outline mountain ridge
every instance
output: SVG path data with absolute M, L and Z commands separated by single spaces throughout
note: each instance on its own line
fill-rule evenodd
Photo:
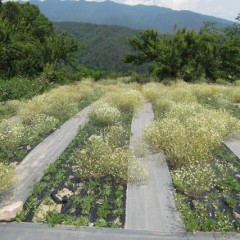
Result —
M 220 27 L 224 27 L 233 23 L 231 21 L 215 17 L 205 15 L 186 10 L 179 11 L 168 8 L 156 6 L 142 5 L 141 4 L 132 6 L 111 1 L 97 2 L 91 2 L 82 0 L 78 1 L 73 1 L 67 0 L 63 1 L 57 0 L 47 0 L 43 1 L 35 0 L 30 0 L 30 3 L 38 5 L 42 13 L 46 15 L 51 21 L 58 22 L 68 21 L 75 22 L 81 22 L 98 24 L 125 26 L 135 29 L 146 29 L 153 28 L 160 32 L 173 32 L 176 23 L 179 27 L 185 27 L 188 29 L 194 29 L 198 31 L 206 21 L 212 21 L 217 23 Z

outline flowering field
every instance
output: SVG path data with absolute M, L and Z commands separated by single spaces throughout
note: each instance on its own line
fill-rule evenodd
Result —
M 225 147 L 222 144 L 223 139 L 230 135 L 240 132 L 240 116 L 239 106 L 240 88 L 236 86 L 227 86 L 200 84 L 196 84 L 192 85 L 181 82 L 170 86 L 166 86 L 152 83 L 143 86 L 143 93 L 153 104 L 156 118 L 154 122 L 145 130 L 144 137 L 147 143 L 156 151 L 162 151 L 166 154 L 172 177 L 175 188 L 175 195 L 177 204 L 181 212 L 186 227 L 188 231 L 240 231 L 240 179 L 239 174 L 240 168 L 239 159 L 235 156 Z
M 6 176 L 5 180 L 0 182 L 0 194 L 7 190 L 13 182 L 14 178 L 13 174 L 14 166 L 23 160 L 24 157 L 40 142 L 64 122 L 90 103 L 100 97 L 103 92 L 103 88 L 102 86 L 91 81 L 85 81 L 72 85 L 64 86 L 54 89 L 41 95 L 35 97 L 27 101 L 23 101 L 13 100 L 4 102 L 0 102 L 0 176 Z
M 17 219 L 22 221 L 45 222 L 52 226 L 59 224 L 82 226 L 115 227 L 124 227 L 125 218 L 126 183 L 130 182 L 137 183 L 144 181 L 146 177 L 146 173 L 139 160 L 128 147 L 129 143 L 131 121 L 133 113 L 143 104 L 143 99 L 142 94 L 138 91 L 125 86 L 114 86 L 106 85 L 104 93 L 101 98 L 92 105 L 89 114 L 89 123 L 84 127 L 58 160 L 47 169 L 44 176 L 40 182 L 36 184 L 33 191 L 24 206 L 24 210 L 18 214 Z M 138 100 L 133 102 L 133 97 Z
M 95 83 L 91 81 L 84 81 L 77 84 L 59 87 L 26 102 L 20 101 L 11 101 L 0 103 L 0 176 L 5 176 L 0 184 L 0 194 L 8 190 L 14 179 L 13 173 L 14 165 L 19 163 L 32 148 L 64 122 L 84 107 L 93 102 L 89 114 L 89 123 L 84 127 L 58 160 L 47 169 L 41 181 L 35 185 L 34 189 L 24 206 L 24 210 L 17 217 L 19 221 L 46 222 L 51 226 L 59 224 L 82 226 L 117 227 L 123 227 L 125 219 L 126 186 L 128 182 L 141 183 L 146 180 L 147 175 L 139 160 L 128 147 L 130 135 L 130 127 L 132 116 L 142 105 L 145 100 L 152 101 L 156 120 L 144 131 L 144 138 L 146 142 L 153 151 L 164 151 L 169 165 L 175 190 L 175 199 L 185 224 L 187 231 L 240 231 L 240 168 L 239 159 L 230 152 L 222 143 L 225 137 L 240 132 L 240 87 L 203 84 L 188 84 L 181 82 L 168 86 L 156 83 L 149 83 L 144 85 L 105 81 Z

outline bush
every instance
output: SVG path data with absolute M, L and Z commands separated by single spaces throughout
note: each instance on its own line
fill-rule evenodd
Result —
M 184 140 L 185 142 L 187 138 L 187 134 L 184 125 L 177 119 L 166 118 L 159 121 L 154 122 L 145 129 L 144 134 L 144 139 L 154 150 L 161 151 L 163 150 L 167 156 L 168 161 L 172 164 L 176 165 L 180 165 L 185 164 L 185 160 L 182 155 L 185 153 Z
M 164 96 L 169 99 L 174 101 L 178 103 L 180 102 L 185 103 L 193 102 L 197 102 L 197 98 L 189 91 L 189 85 L 188 85 L 185 83 L 181 83 L 171 86 L 168 91 L 166 91 Z
M 171 100 L 166 99 L 162 98 L 158 98 L 155 102 L 153 106 L 154 107 L 154 111 L 161 115 L 161 116 L 165 116 L 165 115 L 169 110 L 170 112 L 170 110 L 175 103 Z
M 185 103 L 171 103 L 169 106 L 169 107 L 168 111 L 165 111 L 165 116 L 169 118 L 176 118 L 182 122 L 185 122 L 188 117 L 194 116 L 199 113 L 203 111 L 204 111 L 204 109 L 200 104 L 196 103 L 190 103 L 192 102 L 187 103 L 183 102 Z
M 174 117 L 170 115 L 162 120 L 153 122 L 144 132 L 144 137 L 148 144 L 159 151 L 164 150 L 167 156 L 168 161 L 173 165 L 178 166 L 186 165 L 191 163 L 195 163 L 209 161 L 212 157 L 212 151 L 220 145 L 224 137 L 240 131 L 240 122 L 225 111 L 218 110 L 206 110 L 192 116 L 189 114 L 188 116 L 180 115 L 176 115 Z
M 145 97 L 145 98 L 154 103 L 155 102 L 157 98 L 161 97 L 162 94 L 166 91 L 166 87 L 164 85 L 155 83 L 147 83 L 149 84 L 145 84 L 142 88 L 142 92 Z
M 190 197 L 195 198 L 200 197 L 204 191 L 207 191 L 214 187 L 215 183 L 215 173 L 210 163 L 206 163 L 202 164 L 191 164 L 186 167 L 183 167 L 179 169 L 175 170 L 171 172 L 173 183 L 177 190 L 181 193 L 183 193 Z
M 124 90 L 119 90 L 113 93 L 108 94 L 106 97 L 106 101 L 117 107 L 121 112 L 127 112 L 131 113 L 138 110 L 140 106 L 141 107 L 143 105 L 144 99 L 142 95 L 139 91 L 135 90 L 130 90 L 122 89 Z
M 22 105 L 22 103 L 20 101 L 16 100 L 11 100 L 4 102 L 0 102 L 0 120 L 3 119 L 5 119 L 10 118 L 10 117 L 15 115 L 18 110 L 19 110 Z
M 29 114 L 45 114 L 53 117 L 57 119 L 62 122 L 68 119 L 78 112 L 81 102 L 91 97 L 94 93 L 94 91 L 90 85 L 86 83 L 82 83 L 71 85 L 62 86 L 54 89 L 41 95 L 37 96 L 30 100 L 24 105 L 19 109 L 18 114 L 24 118 L 27 118 Z
M 78 112 L 82 107 L 87 105 L 100 96 L 103 92 L 102 87 L 91 81 L 84 81 L 84 82 L 76 84 L 64 86 L 54 89 L 41 95 L 37 96 L 30 100 L 24 102 L 24 101 L 11 100 L 0 104 L 0 114 L 1 119 L 0 126 L 0 148 L 1 152 L 0 157 L 0 161 L 21 161 L 26 153 L 26 145 L 33 145 L 39 142 L 39 140 L 45 137 L 66 120 L 68 119 Z M 95 94 L 95 90 L 99 90 L 98 94 Z
M 107 176 L 113 176 L 117 181 L 128 182 L 128 181 L 135 182 L 143 181 L 145 178 L 145 172 L 139 161 L 135 156 L 131 150 L 123 148 L 113 148 L 111 143 L 108 142 L 108 140 L 104 140 L 103 136 L 92 135 L 83 150 L 75 152 L 74 156 L 76 163 L 75 169 L 81 177 L 92 177 L 99 178 Z M 106 139 L 112 139 L 107 137 Z M 129 169 L 129 163 L 131 167 Z
M 0 146 L 12 147 L 16 147 L 20 145 L 23 142 L 25 142 L 25 133 L 26 129 L 22 121 L 17 118 L 18 119 L 5 119 L 0 122 Z
M 225 86 L 214 85 L 208 84 L 193 84 L 195 85 L 190 85 L 190 90 L 194 96 L 196 96 L 198 100 L 203 99 L 204 99 L 210 98 L 217 97 L 221 96 L 224 92 L 225 90 Z
M 113 125 L 120 121 L 121 115 L 120 111 L 115 107 L 112 106 L 108 103 L 103 101 L 99 101 L 92 105 L 92 106 L 90 111 L 88 115 L 90 120 L 91 121 L 95 124 L 101 126 L 106 126 Z
M 240 80 L 236 80 L 234 83 L 235 85 L 239 87 L 240 85 Z
M 28 99 L 34 96 L 35 95 L 39 94 L 46 90 L 48 90 L 51 86 L 48 82 L 42 79 L 37 79 L 31 80 L 26 78 L 16 77 L 9 80 L 4 80 L 0 79 L 0 101 L 4 101 L 16 99 Z
M 240 103 L 240 87 L 233 87 L 235 88 L 230 88 L 226 91 L 226 95 L 225 95 L 227 100 L 233 103 Z
M 0 180 L 1 178 L 0 185 L 0 194 L 4 193 L 5 192 L 12 186 L 14 179 L 14 165 L 8 165 L 0 162 Z
M 25 131 L 25 137 L 29 142 L 29 140 L 33 140 L 38 137 L 45 136 L 47 135 L 54 130 L 59 125 L 59 121 L 53 117 L 45 115 L 46 114 L 39 114 L 31 115 L 31 114 L 26 117 L 23 122 L 27 127 Z

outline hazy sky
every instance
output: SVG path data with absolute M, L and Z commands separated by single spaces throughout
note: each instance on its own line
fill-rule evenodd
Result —
M 240 0 L 113 0 L 120 3 L 122 3 L 132 5 L 140 4 L 151 5 L 157 5 L 159 6 L 171 8 L 177 10 L 190 10 L 196 12 L 202 13 L 203 14 L 210 15 L 227 19 L 231 20 L 235 20 L 235 18 L 240 12 Z M 93 0 L 96 1 L 104 1 L 102 0 Z

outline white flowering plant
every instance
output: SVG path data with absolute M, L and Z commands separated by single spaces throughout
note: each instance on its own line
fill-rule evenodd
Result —
M 92 122 L 97 125 L 102 126 L 108 126 L 113 125 L 119 122 L 120 122 L 121 117 L 121 113 L 120 112 L 116 107 L 112 106 L 108 103 L 104 101 L 99 101 L 92 105 L 92 106 L 90 111 L 88 115 L 91 122 Z
M 126 148 L 113 146 L 112 142 L 108 141 L 113 138 L 111 137 L 105 136 L 105 138 L 101 135 L 92 135 L 89 139 L 84 149 L 76 151 L 74 155 L 74 159 L 76 163 L 74 169 L 80 176 L 85 177 L 90 177 L 99 178 L 108 176 L 112 176 L 118 181 L 127 183 L 129 181 L 134 182 L 138 182 L 143 181 L 146 177 L 146 173 L 138 158 L 134 154 L 133 152 Z
M 14 169 L 15 165 L 13 164 L 7 165 L 9 164 L 1 163 L 0 161 L 0 180 L 1 178 L 0 185 L 0 195 L 4 193 L 8 190 L 10 189 L 13 184 L 14 180 Z

